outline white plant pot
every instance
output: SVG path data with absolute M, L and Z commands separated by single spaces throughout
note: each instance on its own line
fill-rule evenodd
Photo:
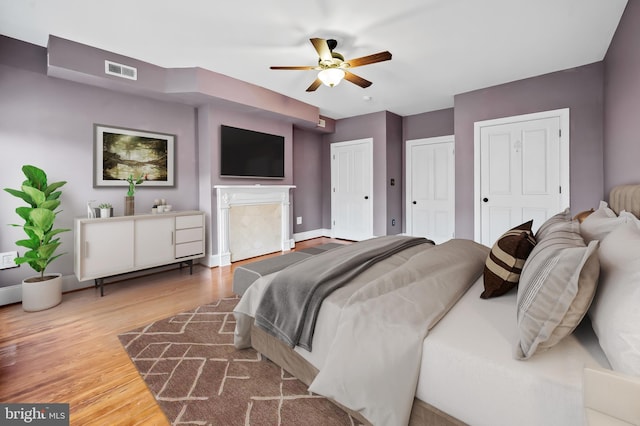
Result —
M 22 306 L 24 311 L 31 312 L 39 311 L 51 308 L 61 303 L 62 299 L 62 275 L 59 273 L 48 273 L 44 276 L 53 278 L 43 281 L 31 281 L 41 276 L 26 277 L 22 282 Z
M 105 208 L 107 209 L 102 208 L 104 209 L 100 209 L 100 217 L 102 218 L 106 218 L 111 217 L 111 208 Z

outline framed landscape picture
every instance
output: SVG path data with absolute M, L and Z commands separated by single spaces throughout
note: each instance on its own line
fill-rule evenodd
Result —
M 175 179 L 174 161 L 175 135 L 122 128 L 94 124 L 94 187 L 117 186 L 128 186 L 127 178 L 132 174 L 135 180 L 142 175 L 144 181 L 143 186 L 154 186 L 173 187 Z

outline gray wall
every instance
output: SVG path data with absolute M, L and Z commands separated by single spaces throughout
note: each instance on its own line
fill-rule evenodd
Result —
M 623 184 L 640 183 L 640 106 L 640 1 L 629 1 L 605 58 L 605 71 L 604 148 L 604 190 L 607 195 L 613 186 Z
M 403 180 L 402 193 L 402 215 L 403 219 L 406 217 L 406 188 L 404 184 L 406 176 L 406 166 L 405 162 L 406 156 L 406 141 L 410 140 L 434 137 L 454 135 L 454 108 L 445 109 L 408 116 L 402 118 L 403 139 L 402 154 L 402 162 L 403 166 L 402 171 Z M 406 233 L 406 224 L 403 220 L 403 226 L 402 231 Z
M 374 233 L 381 235 L 400 231 L 390 225 L 390 220 L 400 213 L 399 224 L 404 230 L 404 193 L 398 206 L 398 187 L 404 192 L 404 142 L 411 139 L 456 134 L 456 230 L 459 237 L 473 238 L 473 125 L 475 121 L 567 107 L 571 109 L 571 166 L 572 208 L 576 211 L 595 206 L 615 184 L 640 182 L 640 170 L 636 165 L 640 152 L 640 121 L 636 118 L 640 105 L 640 2 L 629 3 L 604 62 L 457 95 L 454 108 L 403 117 L 384 111 L 335 121 L 335 134 L 321 136 L 311 131 L 299 130 L 275 118 L 270 119 L 208 106 L 196 108 L 178 103 L 157 101 L 46 76 L 46 49 L 0 36 L 0 146 L 5 148 L 0 165 L 0 187 L 16 187 L 22 180 L 21 165 L 29 163 L 45 168 L 52 180 L 66 180 L 59 225 L 72 228 L 74 217 L 84 216 L 86 200 L 114 203 L 117 213 L 122 211 L 125 188 L 93 188 L 93 123 L 99 123 L 176 134 L 176 188 L 158 189 L 141 187 L 136 196 L 138 212 L 149 205 L 154 198 L 169 198 L 177 210 L 195 208 L 211 212 L 216 204 L 210 188 L 217 183 L 251 183 L 223 180 L 217 177 L 217 139 L 219 124 L 223 123 L 265 131 L 283 132 L 287 135 L 289 162 L 285 183 L 299 186 L 294 192 L 294 216 L 303 216 L 303 224 L 294 228 L 295 233 L 330 228 L 330 166 L 329 149 L 331 143 L 371 137 L 374 141 L 374 201 Z M 20 201 L 0 191 L 0 224 L 16 222 L 14 210 Z M 62 235 L 64 251 L 69 253 L 51 267 L 64 274 L 72 274 L 72 232 Z M 21 230 L 0 225 L 0 251 L 15 250 L 14 241 L 21 238 Z M 16 269 L 0 271 L 0 286 L 14 284 L 31 273 L 26 266 Z M 215 246 L 215 235 L 209 235 L 209 246 Z M 390 177 L 396 178 L 396 188 L 389 187 Z M 403 153 L 398 159 L 398 139 Z
M 160 189 L 141 185 L 136 193 L 136 211 L 150 211 L 154 198 L 164 198 L 171 202 L 176 210 L 198 209 L 195 130 L 196 124 L 194 108 L 180 104 L 161 102 L 46 76 L 46 50 L 40 47 L 0 37 L 0 131 L 0 145 L 3 149 L 0 165 L 0 188 L 18 188 L 24 179 L 21 169 L 22 165 L 31 164 L 40 167 L 48 174 L 50 181 L 67 180 L 67 184 L 63 187 L 62 203 L 57 226 L 73 229 L 74 217 L 86 217 L 86 204 L 88 200 L 113 203 L 116 214 L 123 214 L 125 187 L 111 188 L 93 188 L 93 124 L 97 123 L 167 133 L 176 134 L 176 187 Z M 23 230 L 4 225 L 21 222 L 14 210 L 23 202 L 1 190 L 0 200 L 0 252 L 16 250 L 15 241 L 23 238 Z M 62 251 L 68 253 L 50 265 L 50 271 L 73 275 L 73 231 L 61 235 Z M 0 287 L 17 284 L 34 273 L 27 265 L 14 269 L 0 270 Z
M 322 187 L 323 183 L 322 176 L 322 135 L 302 129 L 293 129 L 293 177 L 296 187 L 293 191 L 293 229 L 294 233 L 318 230 L 323 228 L 322 219 Z M 295 217 L 302 217 L 302 224 L 298 226 L 295 222 Z
M 474 153 L 473 140 L 474 122 L 484 120 L 563 108 L 570 108 L 570 165 L 571 209 L 576 212 L 597 206 L 603 195 L 603 62 L 593 64 L 466 93 L 455 96 L 456 193 L 456 237 L 473 239 L 474 189 Z
M 213 185 L 252 185 L 256 184 L 269 185 L 293 185 L 293 127 L 291 123 L 273 120 L 262 117 L 257 114 L 229 110 L 208 106 L 198 107 L 198 139 L 199 151 L 207 154 L 199 158 L 200 176 L 200 208 L 205 211 L 210 212 L 209 227 L 209 253 L 217 253 L 217 202 Z M 235 127 L 284 136 L 285 140 L 285 179 L 224 178 L 220 178 L 220 161 L 219 152 L 220 128 L 223 124 Z
M 401 233 L 404 227 L 404 206 L 403 202 L 404 174 L 404 164 L 402 130 L 402 117 L 390 112 L 386 112 L 386 179 L 385 184 L 387 189 L 386 198 L 386 235 L 392 235 Z M 391 179 L 396 183 L 391 186 Z
M 403 117 L 403 138 L 405 141 L 409 140 L 450 135 L 454 134 L 454 108 L 445 109 Z
M 373 138 L 373 206 L 374 210 L 373 227 L 374 235 L 386 235 L 387 227 L 386 209 L 387 197 L 386 180 L 387 182 L 386 167 L 387 112 L 383 111 L 344 119 L 337 120 L 335 133 L 324 136 L 323 153 L 323 227 L 331 230 L 331 207 L 330 144 L 340 142 L 369 138 Z

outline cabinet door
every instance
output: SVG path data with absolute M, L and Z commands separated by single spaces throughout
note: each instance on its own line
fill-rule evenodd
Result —
M 133 221 L 108 221 L 95 221 L 81 225 L 81 239 L 80 243 L 81 269 L 79 280 L 84 280 L 107 276 L 130 271 L 133 267 Z
M 155 218 L 136 219 L 135 223 L 135 268 L 143 268 L 161 265 L 168 263 L 175 260 L 174 251 L 174 217 L 159 217 Z

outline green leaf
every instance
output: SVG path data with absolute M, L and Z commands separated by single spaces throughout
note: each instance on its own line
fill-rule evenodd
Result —
M 47 187 L 47 177 L 45 172 L 41 169 L 37 167 L 30 165 L 26 165 L 22 167 L 22 170 L 25 175 L 30 183 L 33 187 L 42 191 Z
M 30 225 L 25 225 L 24 227 L 25 231 L 29 230 L 30 232 L 38 238 L 39 243 L 41 242 L 44 237 L 45 231 L 38 227 Z
M 40 244 L 40 240 L 38 239 L 22 239 L 24 240 L 20 240 L 16 241 L 16 245 L 23 247 L 28 248 L 32 250 L 37 250 Z
M 45 266 L 50 264 L 53 261 L 63 255 L 67 253 L 65 252 L 52 257 L 48 259 Z
M 45 244 L 38 249 L 38 253 L 40 258 L 45 260 L 51 257 L 57 248 L 61 243 L 57 242 L 53 243 Z
M 36 208 L 31 211 L 29 215 L 29 219 L 34 226 L 34 228 L 39 228 L 43 233 L 48 231 L 52 228 L 56 215 L 55 213 L 50 210 L 43 208 Z M 35 229 L 31 228 L 35 231 L 36 233 Z
M 50 200 L 52 199 L 48 199 L 38 206 L 41 208 L 44 208 L 52 211 L 56 209 L 60 204 L 60 201 L 56 199 Z
M 24 192 L 9 188 L 4 188 L 5 191 L 14 196 L 20 198 L 33 207 L 35 207 L 35 205 L 33 201 L 29 195 Z
M 54 200 L 59 199 L 59 198 L 61 195 L 62 194 L 61 191 L 55 191 L 57 192 L 53 192 L 47 195 L 47 200 Z
M 29 195 L 35 204 L 36 207 L 43 203 L 46 199 L 44 192 L 36 188 L 31 187 L 24 185 L 23 184 L 22 189 L 22 190 Z
M 29 216 L 30 212 L 34 209 L 31 207 L 23 207 L 25 206 L 16 208 L 16 212 L 25 222 L 29 222 Z
M 53 236 L 64 232 L 68 232 L 72 230 L 70 229 L 56 229 L 52 230 L 48 233 L 49 237 L 53 237 Z
M 58 195 L 54 198 L 60 197 L 59 196 L 61 192 L 54 193 L 57 189 L 61 187 L 67 183 L 66 181 L 62 181 L 58 182 L 55 182 L 51 184 L 44 190 L 45 194 L 48 200 L 49 198 L 50 200 L 51 194 L 56 194 Z

